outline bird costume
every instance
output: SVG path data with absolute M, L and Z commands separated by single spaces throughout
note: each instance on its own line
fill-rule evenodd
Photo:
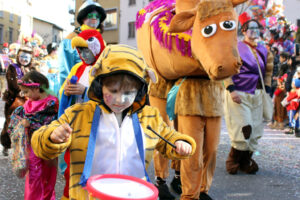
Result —
M 60 75 L 59 80 L 60 78 L 60 84 L 63 84 L 66 78 L 70 72 L 72 67 L 77 63 L 81 61 L 79 56 L 76 50 L 74 50 L 71 46 L 71 42 L 72 38 L 76 36 L 81 32 L 85 30 L 89 30 L 92 29 L 101 32 L 100 29 L 101 23 L 106 19 L 106 15 L 105 11 L 102 6 L 98 3 L 91 0 L 86 0 L 79 9 L 78 11 L 77 20 L 80 25 L 81 26 L 77 28 L 64 39 L 63 39 L 61 43 L 58 51 L 59 59 L 59 67 Z M 89 12 L 95 11 L 93 10 L 97 11 L 100 16 L 100 21 L 99 26 L 95 29 L 86 25 L 83 22 Z

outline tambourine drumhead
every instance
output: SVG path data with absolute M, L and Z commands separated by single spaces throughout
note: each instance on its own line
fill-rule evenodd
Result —
M 128 199 L 135 200 L 156 200 L 158 196 L 158 191 L 156 187 L 150 183 L 138 178 L 130 176 L 115 174 L 107 174 L 103 175 L 99 175 L 90 177 L 87 183 L 87 189 L 90 194 L 94 197 L 98 198 L 102 200 L 130 200 Z

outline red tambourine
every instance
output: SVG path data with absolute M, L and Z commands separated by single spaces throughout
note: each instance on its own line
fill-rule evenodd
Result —
M 105 174 L 103 175 L 98 175 L 90 177 L 87 182 L 87 190 L 92 197 L 102 200 L 157 200 L 158 196 L 158 190 L 154 185 L 143 180 L 135 177 L 125 175 L 115 174 Z

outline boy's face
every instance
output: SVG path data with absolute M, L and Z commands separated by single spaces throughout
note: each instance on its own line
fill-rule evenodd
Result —
M 39 88 L 35 88 L 21 87 L 22 92 L 26 98 L 27 97 L 30 100 L 35 101 L 40 99 L 40 95 Z
M 286 59 L 284 57 L 280 56 L 280 62 L 282 63 L 286 61 Z
M 121 88 L 121 84 L 119 82 L 114 85 L 110 86 L 103 86 L 102 88 L 103 98 L 105 103 L 114 113 L 118 114 L 122 113 L 125 109 L 129 108 L 133 103 L 138 92 L 136 88 L 128 89 L 119 89 Z

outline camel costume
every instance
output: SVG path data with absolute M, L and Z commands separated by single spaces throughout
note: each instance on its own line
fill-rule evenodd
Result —
M 176 153 L 173 148 L 145 127 L 149 125 L 162 136 L 174 144 L 178 140 L 184 140 L 191 144 L 193 154 L 196 148 L 195 141 L 190 137 L 179 133 L 173 129 L 168 127 L 160 116 L 157 108 L 146 105 L 147 93 L 147 87 L 149 79 L 148 72 L 152 70 L 147 68 L 141 54 L 131 47 L 123 45 L 112 45 L 106 47 L 96 63 L 90 73 L 92 82 L 88 92 L 88 95 L 91 100 L 85 103 L 76 104 L 66 109 L 64 114 L 56 121 L 54 121 L 49 125 L 41 128 L 32 135 L 32 147 L 36 155 L 44 159 L 51 159 L 56 157 L 68 148 L 70 149 L 70 176 L 69 199 L 84 199 L 88 196 L 87 192 L 82 186 L 88 177 L 84 176 L 87 162 L 86 157 L 94 136 L 96 144 L 103 135 L 107 137 L 102 144 L 92 149 L 96 152 L 90 155 L 103 155 L 93 159 L 93 163 L 101 163 L 105 164 L 113 162 L 115 167 L 118 165 L 123 170 L 122 166 L 128 166 L 127 170 L 119 172 L 120 174 L 136 175 L 131 168 L 141 172 L 137 177 L 142 178 L 147 175 L 145 170 L 149 165 L 153 156 L 154 149 L 171 159 L 182 159 L 189 156 L 182 156 Z M 106 150 L 109 149 L 117 143 L 116 136 L 116 129 L 112 127 L 116 120 L 114 115 L 114 121 L 110 120 L 112 114 L 110 110 L 105 104 L 102 96 L 101 81 L 102 78 L 117 73 L 126 73 L 136 77 L 142 82 L 143 86 L 139 91 L 136 99 L 128 110 L 121 125 L 117 127 L 121 133 L 126 133 L 121 146 L 128 144 L 133 147 L 139 144 L 134 139 L 123 143 L 124 139 L 134 138 L 133 127 L 132 123 L 136 118 L 143 140 L 142 144 L 145 160 L 138 159 L 140 157 L 136 147 L 134 152 L 131 147 L 113 155 Z M 67 142 L 59 144 L 52 143 L 49 139 L 51 133 L 59 126 L 64 123 L 68 123 L 71 127 L 73 131 Z M 103 169 L 111 173 L 118 173 L 118 170 L 111 172 L 111 168 Z M 124 159 L 119 159 L 118 163 L 114 163 L 117 159 L 119 155 Z M 145 163 L 142 166 L 141 160 Z
M 238 72 L 241 63 L 237 49 L 237 17 L 233 8 L 246 0 L 175 0 L 168 0 L 162 1 L 158 0 L 152 2 L 138 13 L 136 23 L 138 48 L 141 49 L 148 65 L 155 69 L 159 75 L 159 83 L 151 85 L 150 94 L 150 105 L 157 107 L 165 120 L 167 121 L 166 106 L 166 96 L 172 86 L 181 84 L 175 103 L 175 112 L 177 116 L 177 127 L 179 131 L 194 138 L 197 144 L 196 152 L 189 160 L 181 161 L 180 169 L 182 188 L 181 200 L 190 199 L 199 199 L 200 192 L 207 194 L 212 182 L 216 163 L 216 156 L 223 112 L 224 89 L 220 81 Z M 156 153 L 154 162 L 156 175 L 162 178 L 168 177 L 168 165 L 166 160 Z M 178 170 L 179 165 L 173 165 Z M 186 78 L 182 83 L 182 77 Z

